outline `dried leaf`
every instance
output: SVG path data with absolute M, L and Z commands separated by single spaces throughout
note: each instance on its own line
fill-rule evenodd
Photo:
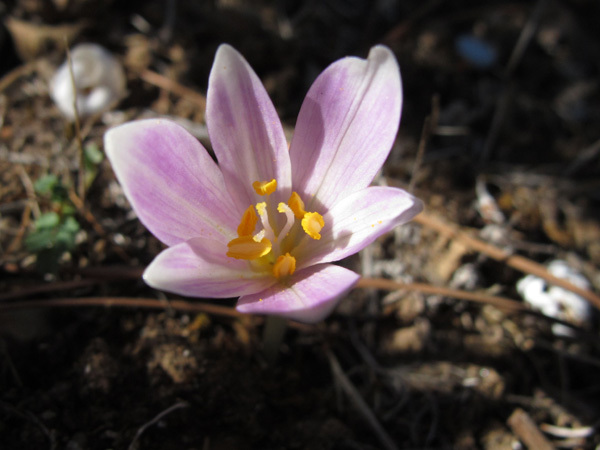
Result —
M 83 21 L 52 26 L 36 24 L 20 20 L 13 17 L 8 17 L 5 21 L 5 25 L 9 31 L 14 41 L 17 53 L 22 60 L 27 61 L 34 59 L 52 48 L 64 50 L 67 43 L 73 42 L 86 25 Z

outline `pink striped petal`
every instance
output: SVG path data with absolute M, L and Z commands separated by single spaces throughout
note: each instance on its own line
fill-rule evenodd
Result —
M 273 284 L 275 280 L 272 276 L 259 274 L 250 270 L 247 262 L 226 257 L 227 248 L 226 243 L 197 238 L 165 249 L 153 260 L 144 273 L 144 281 L 153 288 L 192 297 L 221 298 L 236 297 L 245 294 L 261 291 Z
M 325 318 L 334 308 L 342 297 L 353 287 L 361 276 L 347 269 L 335 265 L 325 264 L 308 268 L 295 273 L 285 284 L 278 283 L 257 294 L 245 295 L 239 299 L 237 306 L 238 311 L 245 313 L 277 315 L 302 322 L 315 323 Z
M 371 243 L 378 237 L 399 225 L 408 222 L 422 210 L 422 202 L 401 189 L 386 187 L 368 187 L 347 197 L 323 215 L 325 226 L 321 231 L 321 240 L 314 240 L 306 235 L 294 251 L 294 255 L 300 263 L 300 267 L 305 267 L 321 263 L 339 260 L 356 253 Z
M 202 145 L 181 126 L 167 120 L 152 119 L 127 123 L 110 130 L 105 134 L 105 150 L 123 190 L 141 221 L 157 238 L 167 245 L 173 245 L 195 237 L 206 237 L 215 239 L 219 236 L 231 237 L 235 235 L 240 213 L 234 206 L 227 191 L 221 172 Z
M 234 48 L 224 44 L 218 48 L 209 79 L 206 120 L 211 141 L 221 169 L 228 182 L 229 191 L 239 207 L 244 209 L 260 200 L 252 187 L 254 181 L 269 181 L 274 178 L 278 181 L 278 188 L 274 198 L 278 201 L 286 201 L 290 194 L 291 176 L 287 142 L 277 113 L 261 81 L 243 57 Z
M 388 156 L 398 130 L 402 100 L 401 80 L 398 65 L 392 52 L 386 47 L 378 46 L 371 49 L 367 60 L 351 57 L 340 60 L 329 66 L 316 80 L 310 89 L 300 111 L 290 149 L 294 189 L 304 197 L 314 196 L 325 209 L 329 209 L 339 200 L 356 191 L 368 186 Z M 313 208 L 309 202 L 307 209 Z

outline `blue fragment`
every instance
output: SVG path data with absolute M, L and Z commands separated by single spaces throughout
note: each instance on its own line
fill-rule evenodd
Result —
M 498 56 L 495 48 L 487 42 L 475 36 L 464 34 L 458 37 L 455 42 L 455 48 L 459 55 L 472 65 L 480 69 L 485 69 L 489 68 L 495 64 Z

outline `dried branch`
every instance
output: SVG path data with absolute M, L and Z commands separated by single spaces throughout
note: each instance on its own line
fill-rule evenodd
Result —
M 150 421 L 145 424 L 138 429 L 134 438 L 128 448 L 128 450 L 133 450 L 137 448 L 137 442 L 146 429 L 160 421 L 164 417 L 169 414 L 178 409 L 185 408 L 190 406 L 186 401 L 180 401 L 175 404 L 160 413 L 156 416 Z
M 203 112 L 206 107 L 206 97 L 190 88 L 184 86 L 174 80 L 157 73 L 150 70 L 144 70 L 140 75 L 140 77 L 143 81 L 159 88 L 177 95 L 196 104 Z
M 532 274 L 541 278 L 554 285 L 561 287 L 574 293 L 584 298 L 594 306 L 600 310 L 600 296 L 588 290 L 578 287 L 566 280 L 553 275 L 542 265 L 520 255 L 514 255 L 507 251 L 469 235 L 461 231 L 458 226 L 444 223 L 431 215 L 426 213 L 422 213 L 412 220 L 418 223 L 452 239 L 456 239 L 473 250 L 480 252 L 493 259 L 504 263 L 510 267 L 528 274 Z
M 78 196 L 81 203 L 83 206 L 85 203 L 85 157 L 81 132 L 80 116 L 77 103 L 78 97 L 77 87 L 73 67 L 71 55 L 66 36 L 65 39 L 65 43 L 67 59 L 73 95 L 73 104 L 74 120 L 75 136 L 77 143 L 79 157 L 78 190 Z
M 402 290 L 415 291 L 427 294 L 438 295 L 480 303 L 490 304 L 500 309 L 511 311 L 521 311 L 530 309 L 525 304 L 509 298 L 489 295 L 481 293 L 470 292 L 462 290 L 434 286 L 422 283 L 402 283 L 390 280 L 379 278 L 363 278 L 358 281 L 357 287 L 362 288 L 373 288 L 393 291 L 394 290 Z
M 335 355 L 331 352 L 327 350 L 327 356 L 329 360 L 331 369 L 335 379 L 361 415 L 367 422 L 370 427 L 376 435 L 385 450 L 398 450 L 398 448 L 391 438 L 379 422 L 376 417 L 360 394 L 345 374 L 342 369 Z
M 517 408 L 510 416 L 507 422 L 513 431 L 526 446 L 531 449 L 542 450 L 554 450 L 555 448 L 545 437 L 528 414 L 524 410 Z

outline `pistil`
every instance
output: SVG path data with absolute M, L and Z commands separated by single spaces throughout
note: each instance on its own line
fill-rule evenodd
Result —
M 292 254 L 297 243 L 297 233 L 301 227 L 308 236 L 318 241 L 321 237 L 321 231 L 325 225 L 323 217 L 318 212 L 307 212 L 303 201 L 297 192 L 292 192 L 287 204 L 281 201 L 276 208 L 278 212 L 285 215 L 285 223 L 280 230 L 273 229 L 273 224 L 278 224 L 276 220 L 272 222 L 269 219 L 269 208 L 266 201 L 249 206 L 243 214 L 237 230 L 238 236 L 229 242 L 227 256 L 244 260 L 260 262 L 259 267 L 270 268 L 274 277 L 278 279 L 284 278 L 293 274 L 296 268 L 296 259 Z M 257 195 L 268 196 L 276 190 L 277 183 L 275 179 L 269 181 L 257 181 L 252 184 Z M 262 228 L 255 234 L 255 229 L 260 217 Z M 298 220 L 300 226 L 291 231 Z

